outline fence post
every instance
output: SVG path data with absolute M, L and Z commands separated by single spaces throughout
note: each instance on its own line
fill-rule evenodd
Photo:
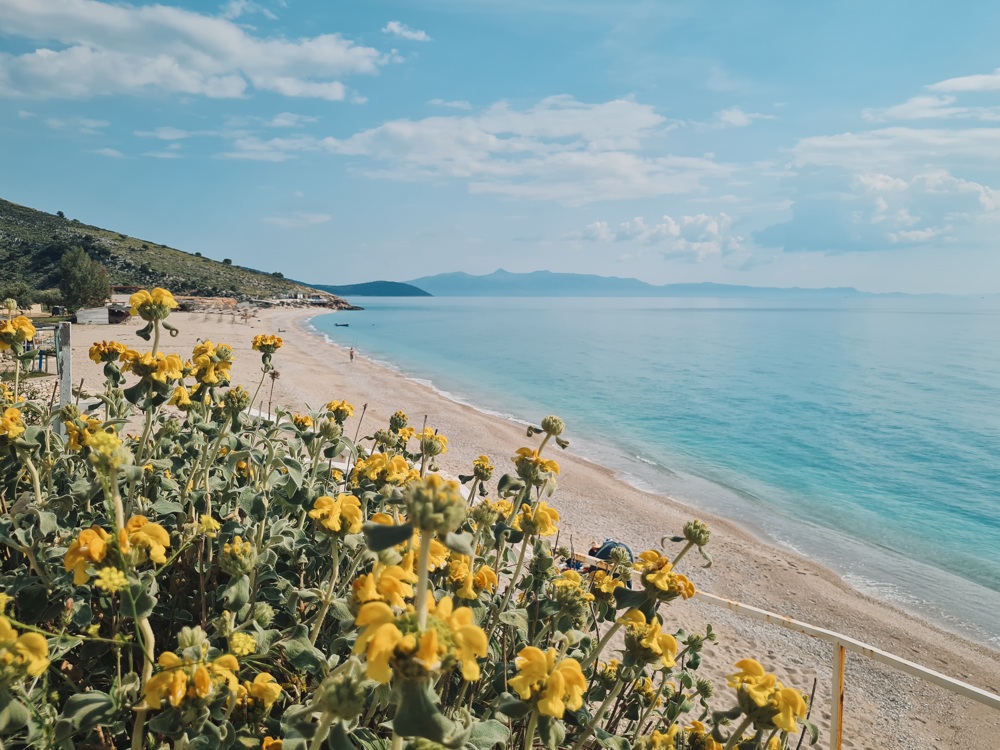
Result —
M 840 643 L 835 641 L 833 649 L 833 671 L 831 693 L 831 709 L 830 746 L 831 750 L 841 750 L 843 733 L 844 688 L 845 676 L 845 658 L 846 648 Z
M 60 322 L 56 332 L 57 373 L 59 377 L 59 401 L 61 407 L 72 403 L 72 363 L 71 322 Z

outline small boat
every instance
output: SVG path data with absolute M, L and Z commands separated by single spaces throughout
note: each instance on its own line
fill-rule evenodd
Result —
M 348 327 L 349 325 L 349 323 L 335 323 L 334 325 L 337 327 Z

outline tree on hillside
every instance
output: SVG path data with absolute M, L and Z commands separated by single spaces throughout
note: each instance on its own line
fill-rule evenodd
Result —
M 107 271 L 100 263 L 94 260 L 80 247 L 73 247 L 66 251 L 60 262 L 61 275 L 59 286 L 65 305 L 71 309 L 76 309 L 90 305 L 99 305 L 104 303 L 109 293 L 109 284 Z

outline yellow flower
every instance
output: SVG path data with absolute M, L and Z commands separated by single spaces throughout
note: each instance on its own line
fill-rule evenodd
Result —
M 389 682 L 395 668 L 405 665 L 406 674 L 412 674 L 418 669 L 428 674 L 451 668 L 456 663 L 460 663 L 463 680 L 474 681 L 480 678 L 480 669 L 476 658 L 487 655 L 488 644 L 485 632 L 473 623 L 473 610 L 466 608 L 454 609 L 451 597 L 443 597 L 440 602 L 428 604 L 427 630 L 419 631 L 416 613 L 410 609 L 397 618 L 389 606 L 381 602 L 371 602 L 361 606 L 355 624 L 362 629 L 354 648 L 354 653 L 366 653 L 368 677 L 382 683 Z
M 229 382 L 233 353 L 231 347 L 225 344 L 216 345 L 209 339 L 196 345 L 193 351 L 192 361 L 194 368 L 194 376 L 200 385 L 224 385 Z
M 688 735 L 688 745 L 697 747 L 701 750 L 723 750 L 723 745 L 712 738 L 710 729 L 700 721 L 695 720 L 685 728 Z M 780 739 L 777 748 L 780 750 Z
M 103 341 L 101 342 L 94 342 L 89 351 L 89 357 L 94 363 L 111 362 L 118 360 L 120 356 L 128 349 L 125 345 L 115 341 Z
M 12 407 L 5 409 L 0 420 L 0 436 L 6 436 L 7 439 L 11 440 L 15 439 L 25 432 L 25 428 L 21 411 Z
M 199 517 L 199 531 L 207 537 L 210 538 L 216 538 L 218 532 L 221 528 L 221 523 L 209 515 L 201 514 Z
M 443 454 L 447 452 L 448 442 L 447 438 L 428 426 L 423 431 L 420 436 L 421 442 L 421 452 L 429 456 L 435 456 Z
M 185 410 L 192 405 L 190 394 L 186 387 L 182 385 L 178 385 L 175 389 L 169 401 L 169 405 L 175 406 L 180 409 Z
M 243 683 L 242 688 L 248 693 L 249 697 L 263 705 L 265 710 L 269 710 L 280 697 L 282 692 L 282 688 L 271 674 L 267 673 L 260 673 L 254 679 L 252 683 L 248 681 Z M 280 743 L 277 748 L 280 750 Z M 272 742 L 271 747 L 275 747 Z
M 127 588 L 129 584 L 126 575 L 119 569 L 115 567 L 103 567 L 97 571 L 96 575 L 95 586 L 109 593 L 117 592 Z
M 471 600 L 477 599 L 480 592 L 494 590 L 498 582 L 496 574 L 490 566 L 482 565 L 474 574 L 470 568 L 471 561 L 468 556 L 452 553 L 448 566 L 448 579 L 452 584 L 457 586 L 456 596 L 462 599 Z
M 175 354 L 165 355 L 161 352 L 157 352 L 155 356 L 150 352 L 140 353 L 134 350 L 126 350 L 120 357 L 122 364 L 121 370 L 126 372 L 130 371 L 139 377 L 145 380 L 166 384 L 168 380 L 180 380 L 183 376 L 183 363 L 179 356 Z
M 95 418 L 87 418 L 81 417 L 75 420 L 69 420 L 64 422 L 68 440 L 67 445 L 68 449 L 78 451 L 86 444 L 90 436 L 98 432 L 102 424 L 100 420 Z
M 537 450 L 526 447 L 519 448 L 513 458 L 518 475 L 530 483 L 536 484 L 547 479 L 550 474 L 560 475 L 560 466 L 555 460 L 542 459 Z
M 411 584 L 417 581 L 416 575 L 398 565 L 386 566 L 376 562 L 371 573 L 359 576 L 352 584 L 353 598 L 360 604 L 365 604 L 369 602 L 388 602 L 391 606 L 401 609 L 405 607 L 405 599 L 413 597 L 414 591 Z
M 354 534 L 361 531 L 363 520 L 360 501 L 355 495 L 338 494 L 336 499 L 328 496 L 322 496 L 316 499 L 313 509 L 308 513 L 309 517 L 318 521 L 325 529 L 337 533 Z
M 36 335 L 36 329 L 28 318 L 22 315 L 6 321 L 0 320 L 0 351 L 5 351 L 14 347 L 20 349 L 21 345 L 30 340 Z
M 665 733 L 655 729 L 652 734 L 646 737 L 641 737 L 636 746 L 642 750 L 675 750 L 676 746 L 675 742 L 679 729 L 679 725 L 673 724 Z
M 607 573 L 606 571 L 597 569 L 591 573 L 591 583 L 592 591 L 603 599 L 607 599 L 611 597 L 616 589 L 625 585 L 622 580 Z
M 141 707 L 159 709 L 165 699 L 172 707 L 178 707 L 187 700 L 208 699 L 216 692 L 225 688 L 226 692 L 235 693 L 239 684 L 235 674 L 239 669 L 238 661 L 234 656 L 227 654 L 208 662 L 201 660 L 197 661 L 179 656 L 172 652 L 165 652 L 156 660 L 162 670 L 151 677 L 146 684 L 143 703 Z
M 325 407 L 326 411 L 331 413 L 334 420 L 339 423 L 343 423 L 347 419 L 354 415 L 354 407 L 349 403 L 344 400 L 328 402 Z
M 390 457 L 384 453 L 375 453 L 368 458 L 357 461 L 352 472 L 352 480 L 356 483 L 363 477 L 374 482 L 381 482 L 400 486 L 411 479 L 419 478 L 419 473 L 416 469 L 412 469 L 402 456 L 394 456 Z
M 123 531 L 127 539 L 127 543 L 144 551 L 150 560 L 157 564 L 164 564 L 166 560 L 165 551 L 170 545 L 169 533 L 160 525 L 149 521 L 145 516 L 137 515 L 129 519 Z M 127 550 L 123 544 L 123 553 Z
M 727 683 L 730 687 L 735 688 L 741 698 L 740 705 L 754 720 L 756 724 L 766 727 L 775 727 L 790 733 L 797 731 L 796 719 L 806 718 L 807 706 L 801 693 L 794 689 L 784 687 L 774 674 L 768 673 L 758 661 L 749 658 L 738 661 L 735 665 L 740 671 L 728 676 Z M 744 695 L 751 703 L 746 703 L 741 699 Z
M 635 609 L 630 609 L 619 621 L 626 626 L 625 642 L 627 651 L 634 655 L 638 661 L 648 663 L 659 660 L 663 667 L 674 667 L 677 650 L 677 640 L 671 635 L 661 631 L 661 621 L 655 616 L 648 623 L 643 613 Z
M 540 501 L 534 511 L 528 503 L 522 504 L 521 513 L 516 516 L 512 523 L 513 528 L 520 530 L 529 535 L 548 536 L 556 534 L 558 529 L 554 522 L 561 520 L 558 512 L 544 501 Z
M 669 600 L 679 596 L 686 600 L 693 596 L 695 592 L 695 587 L 687 577 L 682 574 L 672 572 L 673 568 L 666 556 L 661 555 L 655 550 L 647 550 L 639 555 L 635 563 L 635 567 L 642 572 L 641 579 L 647 590 L 655 591 L 661 600 Z
M 284 344 L 282 338 L 271 334 L 261 334 L 254 337 L 252 341 L 252 348 L 264 354 L 272 354 Z
M 88 564 L 102 562 L 107 554 L 107 541 L 111 536 L 103 529 L 95 525 L 89 529 L 83 530 L 75 541 L 71 542 L 64 559 L 64 569 L 74 573 L 73 585 L 81 585 L 87 582 L 90 577 L 87 571 Z
M 132 295 L 129 301 L 131 306 L 130 315 L 134 316 L 138 315 L 143 319 L 148 321 L 161 320 L 167 317 L 170 311 L 177 308 L 178 304 L 169 291 L 157 287 L 150 292 L 146 290 L 142 290 Z
M 263 739 L 261 750 L 283 750 L 283 741 L 280 739 L 276 739 L 268 736 Z
M 483 482 L 489 481 L 493 477 L 494 467 L 487 455 L 481 455 L 473 461 L 473 473 L 476 478 Z
M 235 632 L 230 636 L 229 641 L 230 651 L 237 656 L 246 656 L 254 653 L 257 648 L 257 642 L 253 635 L 243 632 Z
M 519 652 L 515 662 L 518 674 L 507 683 L 523 700 L 536 700 L 538 709 L 541 714 L 561 719 L 567 709 L 576 710 L 582 707 L 587 684 L 579 663 L 575 659 L 567 658 L 557 661 L 558 651 L 551 647 L 546 653 L 533 646 L 527 646 Z
M 41 635 L 37 633 L 26 633 L 21 635 L 11 626 L 9 621 L 6 617 L 0 616 L 0 669 L 13 671 L 16 678 L 24 676 L 37 677 L 45 671 L 49 665 L 47 640 Z
M 4 615 L 6 611 L 12 600 L 12 598 L 8 594 L 4 592 L 0 592 L 0 616 Z
M 301 430 L 305 430 L 309 428 L 312 428 L 314 423 L 312 417 L 308 415 L 297 414 L 293 414 L 292 418 L 293 424 Z

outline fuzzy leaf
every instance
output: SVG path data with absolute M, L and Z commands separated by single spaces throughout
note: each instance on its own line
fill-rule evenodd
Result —
M 399 700 L 393 720 L 393 728 L 396 733 L 405 737 L 422 737 L 450 748 L 461 748 L 470 737 L 471 727 L 465 727 L 449 719 L 440 712 L 436 704 L 437 697 L 426 683 L 404 681 L 397 688 Z
M 528 614 L 525 609 L 510 609 L 501 613 L 499 617 L 500 622 L 514 627 L 522 639 L 527 639 L 529 625 Z
M 281 643 L 285 656 L 292 665 L 299 669 L 312 674 L 319 674 L 327 664 L 323 654 L 310 643 L 308 635 L 308 628 L 304 625 L 298 625 L 292 632 L 291 638 Z
M 502 748 L 506 746 L 511 734 L 508 727 L 495 719 L 490 719 L 485 721 L 474 724 L 468 742 L 478 750 L 491 750 L 499 745 Z
M 531 709 L 530 705 L 511 694 L 504 692 L 494 704 L 495 710 L 513 719 L 517 719 L 522 718 L 528 714 Z
M 411 524 L 389 525 L 368 522 L 362 527 L 369 547 L 372 551 L 377 552 L 402 543 L 410 539 L 413 533 L 413 528 Z
M 444 541 L 445 546 L 449 549 L 463 555 L 474 557 L 475 553 L 472 546 L 473 537 L 470 532 L 460 533 L 450 532 L 445 536 Z
M 250 595 L 250 583 L 248 575 L 244 575 L 236 579 L 232 579 L 226 587 L 222 590 L 221 595 L 222 600 L 228 610 L 237 611 L 241 609 L 248 603 Z

